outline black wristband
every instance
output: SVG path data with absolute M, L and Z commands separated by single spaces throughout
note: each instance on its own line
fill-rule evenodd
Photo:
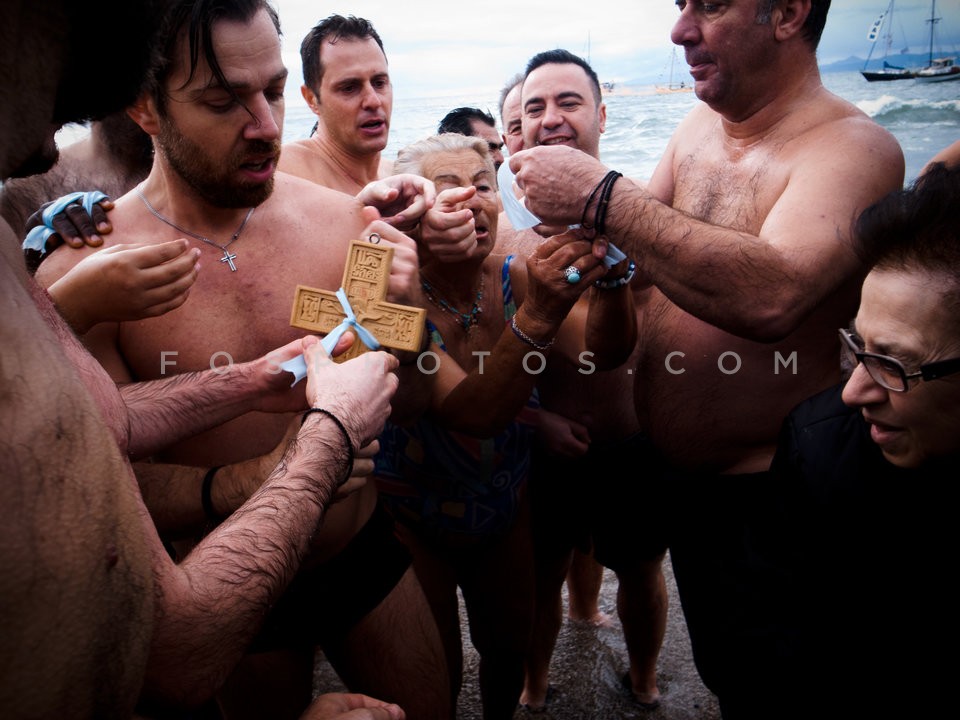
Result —
M 609 171 L 602 182 L 603 186 L 599 196 L 593 224 L 595 232 L 599 235 L 604 235 L 606 231 L 606 221 L 607 209 L 612 192 L 613 184 L 623 175 L 616 171 Z
M 347 472 L 337 485 L 339 487 L 346 483 L 352 474 L 354 463 L 354 452 L 350 436 L 342 422 L 330 411 L 324 408 L 312 407 L 303 413 L 301 421 L 301 427 L 311 414 L 319 413 L 330 419 L 338 428 L 343 436 L 346 446 L 348 457 L 348 465 Z
M 226 518 L 216 512 L 212 499 L 212 485 L 215 474 L 224 466 L 214 466 L 207 471 L 204 477 L 201 487 L 201 501 L 204 512 L 208 520 L 216 525 L 220 523 Z
M 616 171 L 610 170 L 592 191 L 588 197 L 581 216 L 581 228 L 590 231 L 594 231 L 595 235 L 602 235 L 605 231 L 605 225 L 606 213 L 613 185 L 622 174 Z M 594 212 L 593 225 L 587 223 L 587 218 L 591 206 L 596 198 L 597 203 Z

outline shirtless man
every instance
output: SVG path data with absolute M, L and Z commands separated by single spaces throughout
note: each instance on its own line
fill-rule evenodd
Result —
M 642 426 L 675 469 L 667 482 L 675 500 L 662 508 L 669 520 L 671 556 L 698 668 L 708 687 L 718 694 L 725 718 L 756 713 L 780 717 L 782 675 L 775 666 L 776 650 L 764 641 L 764 592 L 773 590 L 767 582 L 744 588 L 737 574 L 759 559 L 748 557 L 743 548 L 773 488 L 765 479 L 783 417 L 797 402 L 839 381 L 835 333 L 853 317 L 863 268 L 849 247 L 850 225 L 861 209 L 903 184 L 904 158 L 894 138 L 853 106 L 823 89 L 816 62 L 816 49 L 829 6 L 828 0 L 733 0 L 721 4 L 680 0 L 672 40 L 683 47 L 702 102 L 681 122 L 647 188 L 623 179 L 614 186 L 606 218 L 606 236 L 634 259 L 641 273 L 651 282 L 640 332 L 636 404 Z M 566 148 L 542 147 L 524 151 L 510 161 L 532 211 L 549 224 L 578 223 L 590 193 L 608 171 L 598 162 Z
M 618 608 L 630 659 L 629 675 L 624 680 L 637 702 L 650 709 L 660 702 L 655 670 L 665 628 L 667 600 L 661 565 L 665 547 L 655 534 L 641 543 L 628 518 L 612 517 L 608 506 L 628 506 L 648 517 L 656 500 L 647 495 L 643 476 L 633 477 L 629 457 L 642 449 L 635 442 L 639 427 L 632 401 L 632 362 L 611 371 L 553 363 L 537 382 L 543 406 L 548 409 L 540 437 L 547 450 L 536 458 L 531 483 L 534 530 L 538 551 L 538 617 L 522 703 L 532 708 L 542 707 L 546 701 L 548 667 L 561 621 L 560 588 L 570 567 L 574 547 L 588 553 L 592 547 L 597 561 L 615 571 L 619 579 Z M 521 95 L 523 140 L 526 147 L 562 144 L 596 159 L 607 116 L 596 75 L 586 62 L 564 50 L 542 52 L 529 61 Z M 528 256 L 543 238 L 532 229 L 515 234 L 500 233 L 497 249 Z M 578 574 L 571 578 L 581 600 L 587 602 L 590 573 L 580 558 Z M 630 292 L 628 282 L 595 292 Z M 612 269 L 612 275 L 624 275 L 626 266 Z
M 28 218 L 43 204 L 71 191 L 98 189 L 110 197 L 119 197 L 145 178 L 151 167 L 153 148 L 149 137 L 122 110 L 90 124 L 90 134 L 65 148 L 53 168 L 45 174 L 12 180 L 4 184 L 0 197 L 0 213 L 21 238 L 26 232 Z M 88 226 L 86 234 L 91 244 L 99 244 L 95 229 Z M 84 241 L 78 237 L 69 236 L 66 241 L 79 248 Z
M 0 525 L 0 558 L 5 569 L 0 586 L 0 715 L 6 717 L 131 718 L 139 694 L 157 692 L 156 678 L 143 677 L 159 656 L 173 649 L 182 663 L 216 675 L 222 672 L 292 575 L 347 463 L 338 427 L 316 413 L 306 420 L 297 445 L 254 500 L 178 566 L 170 560 L 142 503 L 122 446 L 162 417 L 139 413 L 146 426 L 130 424 L 116 386 L 74 338 L 24 269 L 18 239 L 6 222 L 0 222 L 0 362 L 3 378 L 0 423 L 3 521 Z M 0 179 L 45 171 L 57 159 L 53 134 L 64 122 L 85 120 L 123 108 L 136 91 L 151 48 L 150 37 L 167 3 L 147 0 L 92 0 L 82 6 L 55 1 L 16 4 L 0 29 L 3 63 L 0 78 Z M 325 389 L 317 383 L 317 342 L 308 347 L 308 398 L 343 415 L 354 443 L 364 442 L 387 414 L 391 386 L 370 383 L 371 365 L 345 366 Z M 332 718 L 357 707 L 351 718 L 402 719 L 402 711 L 364 697 L 323 696 L 304 718 Z M 236 384 L 207 397 L 212 407 L 244 399 L 257 384 L 253 366 L 236 366 L 226 373 Z M 106 15 L 129 29 L 113 42 L 91 48 L 86 42 Z M 109 73 L 112 81 L 98 93 L 89 94 L 84 79 Z M 175 383 L 196 402 L 201 387 L 192 376 Z M 384 357 L 381 370 L 388 381 L 393 362 Z M 165 398 L 178 392 L 165 382 Z M 66 31 L 51 36 L 51 24 Z M 176 666 L 167 683 L 181 674 Z
M 509 155 L 513 155 L 523 148 L 522 122 L 522 114 L 520 104 L 520 95 L 523 75 L 519 74 L 510 80 L 501 91 L 499 108 L 503 132 L 501 136 Z
M 117 381 L 149 379 L 257 356 L 299 334 L 287 326 L 296 284 L 334 289 L 340 284 L 348 240 L 377 233 L 395 247 L 390 299 L 410 304 L 419 301 L 416 254 L 411 241 L 351 198 L 275 170 L 283 117 L 283 90 L 287 72 L 281 60 L 278 20 L 266 2 L 251 0 L 224 17 L 214 14 L 215 4 L 201 0 L 199 22 L 211 26 L 212 45 L 199 47 L 195 67 L 189 60 L 186 19 L 182 12 L 165 50 L 165 59 L 129 112 L 155 142 L 153 170 L 141 187 L 116 201 L 109 244 L 147 238 L 156 243 L 186 235 L 198 240 L 203 268 L 186 305 L 161 317 L 141 322 L 100 324 L 83 339 Z M 268 622 L 272 637 L 262 639 L 264 648 L 295 641 L 308 657 L 317 638 L 347 684 L 399 702 L 412 717 L 444 716 L 448 696 L 440 640 L 406 555 L 374 513 L 377 491 L 369 485 L 333 506 L 316 538 L 311 561 L 322 565 L 297 581 L 303 591 L 286 595 L 287 610 L 274 612 Z M 284 437 L 290 417 L 251 413 L 180 444 L 163 455 L 162 460 L 205 468 L 232 463 L 267 452 Z M 91 251 L 60 248 L 41 266 L 39 280 L 49 283 Z M 408 391 L 425 378 L 414 366 L 401 371 Z M 308 667 L 304 687 L 290 703 L 302 707 L 310 692 Z M 258 711 L 252 699 L 241 708 L 254 715 Z M 224 491 L 213 483 L 214 506 Z
M 391 163 L 381 160 L 381 153 L 387 145 L 393 102 L 392 88 L 382 41 L 373 26 L 362 18 L 331 15 L 316 25 L 304 39 L 301 48 L 304 83 L 300 92 L 318 120 L 316 131 L 310 138 L 292 141 L 284 146 L 279 169 L 354 196 L 369 183 L 390 174 Z
M 497 132 L 495 119 L 489 113 L 474 107 L 459 107 L 448 112 L 440 122 L 437 131 L 438 135 L 447 132 L 479 137 L 486 142 L 494 163 L 495 170 L 498 170 L 504 159 L 502 152 L 504 144 Z

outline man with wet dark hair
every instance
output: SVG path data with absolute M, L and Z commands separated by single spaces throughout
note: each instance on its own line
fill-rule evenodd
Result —
M 495 169 L 499 169 L 504 159 L 502 152 L 504 143 L 497 132 L 496 122 L 491 114 L 478 108 L 468 107 L 458 107 L 451 111 L 440 121 L 437 133 L 455 133 L 467 136 L 478 136 L 486 142 L 494 162 Z
M 318 121 L 310 138 L 288 142 L 284 147 L 279 169 L 354 196 L 369 183 L 390 174 L 390 163 L 381 160 L 381 153 L 387 145 L 392 111 L 393 91 L 382 41 L 370 22 L 362 18 L 334 14 L 326 18 L 312 28 L 300 45 L 304 82 L 300 92 Z
M 375 493 L 359 491 L 341 498 L 328 513 L 333 495 L 350 477 L 351 458 L 361 465 L 397 388 L 396 360 L 377 352 L 321 369 L 329 383 L 313 380 L 319 349 L 287 327 L 293 288 L 270 271 L 284 268 L 323 287 L 336 287 L 342 275 L 347 239 L 378 232 L 386 243 L 395 240 L 392 291 L 401 301 L 416 269 L 414 243 L 394 229 L 371 218 L 355 200 L 274 171 L 283 116 L 283 89 L 286 78 L 275 14 L 263 1 L 182 0 L 175 5 L 180 22 L 163 25 L 178 41 L 166 44 L 167 61 L 154 76 L 154 89 L 142 92 L 129 107 L 132 118 L 155 139 L 154 165 L 143 186 L 117 200 L 109 243 L 183 241 L 184 236 L 207 261 L 209 270 L 192 289 L 190 307 L 143 323 L 103 324 L 84 338 L 118 379 L 157 380 L 130 385 L 142 395 L 157 389 L 156 404 L 166 409 L 147 424 L 158 440 L 151 446 L 132 436 L 143 419 L 126 411 L 114 384 L 84 353 L 83 377 L 94 378 L 101 408 L 110 423 L 101 443 L 117 442 L 132 455 L 185 463 L 170 480 L 183 480 L 191 511 L 217 527 L 175 565 L 164 550 L 139 500 L 135 516 L 150 532 L 147 545 L 157 591 L 135 577 L 153 600 L 153 625 L 141 623 L 149 649 L 143 693 L 158 706 L 194 706 L 218 691 L 266 621 L 278 645 L 292 636 L 308 654 L 305 692 L 262 710 L 260 716 L 280 717 L 304 710 L 310 698 L 310 664 L 318 626 L 325 626 L 324 646 L 354 688 L 369 682 L 394 682 L 422 666 L 399 650 L 376 651 L 378 643 L 400 641 L 405 632 L 429 637 L 430 610 L 416 605 L 416 595 L 384 602 L 405 574 L 404 588 L 418 589 L 400 545 L 379 555 L 384 543 L 367 543 L 376 561 L 391 564 L 386 577 L 371 562 L 343 562 L 348 581 L 316 580 L 314 589 L 328 604 L 306 603 L 308 627 L 295 621 L 280 629 L 268 611 L 278 603 L 311 550 L 338 557 L 374 512 Z M 232 438 L 230 452 L 260 456 L 267 444 L 284 449 L 283 438 L 298 435 L 282 463 L 261 486 L 248 480 L 240 502 L 230 496 L 238 481 L 231 469 L 241 457 L 214 459 L 223 442 L 192 439 L 170 448 L 173 443 L 211 428 Z M 288 359 L 303 349 L 310 364 L 306 398 L 288 389 L 290 378 L 273 362 Z M 171 438 L 158 424 L 177 425 L 200 401 L 212 403 L 221 417 Z M 93 251 L 60 248 L 41 266 L 39 280 L 49 282 Z M 169 388 L 195 388 L 195 380 L 210 373 L 218 381 L 184 409 L 172 401 Z M 427 704 L 434 688 L 443 705 L 445 675 L 429 674 L 429 682 L 406 684 Z M 233 362 L 262 357 L 274 331 L 284 335 L 284 353 L 267 361 Z M 250 291 L 257 301 L 257 312 L 222 312 L 225 297 L 236 308 L 251 306 L 235 293 Z M 164 348 L 141 366 L 130 349 L 146 350 L 151 338 Z M 212 316 L 241 320 L 235 335 L 219 321 L 211 333 L 201 329 Z M 47 422 L 45 444 L 53 446 L 70 422 Z M 228 225 L 238 241 L 226 254 L 215 240 Z M 109 572 L 114 552 L 109 535 L 98 549 Z M 228 365 L 209 372 L 211 356 L 231 353 Z M 393 537 L 375 523 L 361 539 Z M 387 633 L 372 620 L 384 609 L 389 616 Z M 144 333 L 129 345 L 120 337 L 136 327 Z M 22 412 L 23 433 L 39 431 Z M 132 484 L 129 468 L 116 461 L 123 480 Z M 184 353 L 163 367 L 164 352 Z M 4 339 L 4 351 L 29 345 Z M 273 392 L 265 398 L 253 397 L 255 387 Z M 395 621 L 406 611 L 417 615 L 409 622 Z M 294 419 L 290 414 L 309 405 L 313 409 Z M 119 611 L 104 614 L 120 627 Z M 267 285 L 258 290 L 246 284 L 257 279 Z M 346 589 L 364 594 L 362 606 Z M 195 371 L 164 378 L 182 368 Z M 216 390 L 219 404 L 207 399 Z

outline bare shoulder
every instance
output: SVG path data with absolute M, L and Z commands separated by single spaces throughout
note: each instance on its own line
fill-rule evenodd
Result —
M 275 236 L 281 230 L 291 237 L 307 237 L 322 241 L 344 241 L 358 236 L 367 223 L 362 218 L 362 205 L 355 197 L 289 174 L 277 172 L 273 195 L 263 204 L 261 212 L 269 217 L 271 226 L 270 233 Z M 277 238 L 276 242 L 286 242 L 281 238 Z
M 46 175 L 12 179 L 5 182 L 0 193 L 0 214 L 9 224 L 20 240 L 26 233 L 26 221 L 44 203 L 56 197 L 55 183 Z
M 351 212 L 362 207 L 361 203 L 353 196 L 316 183 L 310 180 L 285 172 L 277 172 L 275 176 L 274 192 L 271 196 L 270 201 L 279 201 L 286 205 L 315 206 L 322 210 Z
M 116 244 L 115 236 L 105 236 L 103 245 L 99 247 L 92 247 L 86 246 L 82 248 L 76 249 L 64 244 L 59 247 L 44 259 L 35 274 L 36 281 L 44 288 L 48 288 L 84 259 L 104 248 Z
M 301 139 L 285 143 L 282 148 L 278 165 L 278 169 L 282 172 L 289 173 L 302 177 L 307 168 L 311 166 L 315 151 L 310 149 L 310 141 Z
M 496 253 L 516 255 L 520 258 L 525 258 L 534 252 L 539 243 L 543 238 L 538 235 L 531 229 L 518 231 L 512 227 L 506 214 L 502 212 L 499 217 L 497 239 L 494 250 Z
M 821 144 L 826 151 L 835 150 L 837 146 L 851 147 L 874 148 L 880 152 L 902 155 L 899 144 L 893 135 L 853 104 L 824 90 L 823 98 L 808 105 L 802 121 L 812 136 L 819 140 L 829 140 Z M 799 132 L 798 139 L 805 140 L 803 132 Z
M 824 91 L 825 97 L 817 102 L 811 103 L 793 137 L 785 143 L 783 151 L 800 173 L 806 169 L 836 177 L 839 182 L 857 179 L 867 194 L 872 195 L 900 187 L 903 183 L 904 161 L 902 149 L 894 136 L 851 103 Z M 856 189 L 851 188 L 851 194 L 856 194 Z

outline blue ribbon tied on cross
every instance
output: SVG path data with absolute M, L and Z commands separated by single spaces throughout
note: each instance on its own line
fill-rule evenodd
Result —
M 50 203 L 41 213 L 42 224 L 30 230 L 23 242 L 22 250 L 34 250 L 44 255 L 46 251 L 46 243 L 50 236 L 56 234 L 52 224 L 54 217 L 64 212 L 69 205 L 78 204 L 82 206 L 88 215 L 92 215 L 93 205 L 109 197 L 99 190 L 86 192 L 76 192 L 65 195 Z
M 325 336 L 320 343 L 329 356 L 331 355 L 340 338 L 346 330 L 351 329 L 362 343 L 371 350 L 376 350 L 380 348 L 380 343 L 373 334 L 359 323 L 354 312 L 344 289 L 340 288 L 335 294 L 343 309 L 345 314 L 343 321 Z M 291 387 L 307 376 L 307 368 L 304 356 L 302 354 L 280 364 L 281 369 L 292 373 L 294 377 Z

